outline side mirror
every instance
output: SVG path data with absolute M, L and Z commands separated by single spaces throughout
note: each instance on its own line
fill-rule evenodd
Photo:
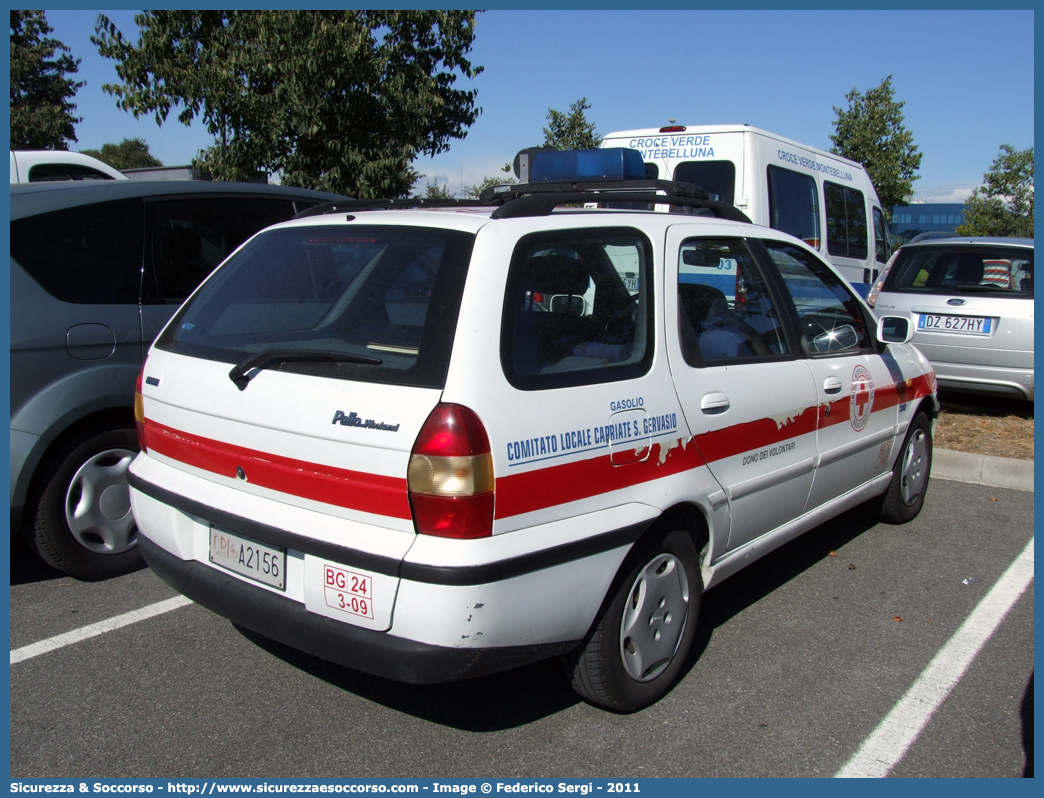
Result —
M 909 318 L 900 316 L 883 316 L 878 320 L 877 331 L 877 339 L 884 343 L 895 343 L 904 344 L 913 339 L 914 330 L 910 322 Z

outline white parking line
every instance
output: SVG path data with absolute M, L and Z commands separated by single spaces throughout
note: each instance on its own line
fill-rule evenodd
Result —
M 193 602 L 182 595 L 171 599 L 157 603 L 50 638 L 11 651 L 10 656 L 11 665 L 104 633 L 177 609 Z
M 899 762 L 927 724 L 932 715 L 958 683 L 980 650 L 1033 580 L 1034 558 L 1034 542 L 1032 538 L 1025 548 L 911 687 L 842 769 L 836 774 L 835 778 L 882 778 Z

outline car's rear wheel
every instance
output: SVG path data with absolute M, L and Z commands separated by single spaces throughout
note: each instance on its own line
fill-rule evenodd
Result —
M 881 498 L 878 514 L 879 520 L 891 524 L 901 524 L 913 520 L 921 511 L 928 486 L 932 460 L 932 442 L 930 422 L 925 412 L 919 412 L 911 424 L 893 469 L 892 479 L 886 492 Z
M 621 579 L 614 583 L 614 592 L 591 633 L 581 646 L 565 658 L 574 690 L 590 703 L 619 712 L 632 712 L 654 703 L 673 687 L 685 663 L 694 639 L 703 587 L 696 550 L 688 533 L 676 530 L 642 543 L 628 559 Z
M 46 562 L 63 572 L 82 579 L 101 579 L 124 573 L 140 565 L 142 561 L 137 548 L 137 528 L 131 509 L 127 476 L 130 463 L 139 450 L 134 431 L 111 424 L 88 428 L 63 444 L 48 461 L 40 475 L 39 488 L 33 499 L 28 536 L 33 547 Z

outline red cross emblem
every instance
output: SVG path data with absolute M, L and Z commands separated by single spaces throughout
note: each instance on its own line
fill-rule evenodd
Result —
M 854 430 L 860 431 L 865 427 L 871 416 L 874 398 L 874 386 L 871 374 L 863 365 L 856 365 L 853 371 L 851 382 L 850 421 Z

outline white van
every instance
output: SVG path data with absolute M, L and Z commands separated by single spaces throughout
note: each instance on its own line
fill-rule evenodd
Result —
M 127 176 L 102 161 L 81 153 L 57 150 L 28 150 L 24 151 L 10 151 L 10 184 L 75 180 L 128 180 Z
M 755 223 L 788 232 L 815 249 L 864 294 L 891 254 L 890 234 L 879 198 L 862 164 L 747 125 L 674 126 L 615 132 L 604 137 L 601 147 L 626 147 L 640 151 L 649 177 L 697 184 L 714 198 L 740 209 Z

